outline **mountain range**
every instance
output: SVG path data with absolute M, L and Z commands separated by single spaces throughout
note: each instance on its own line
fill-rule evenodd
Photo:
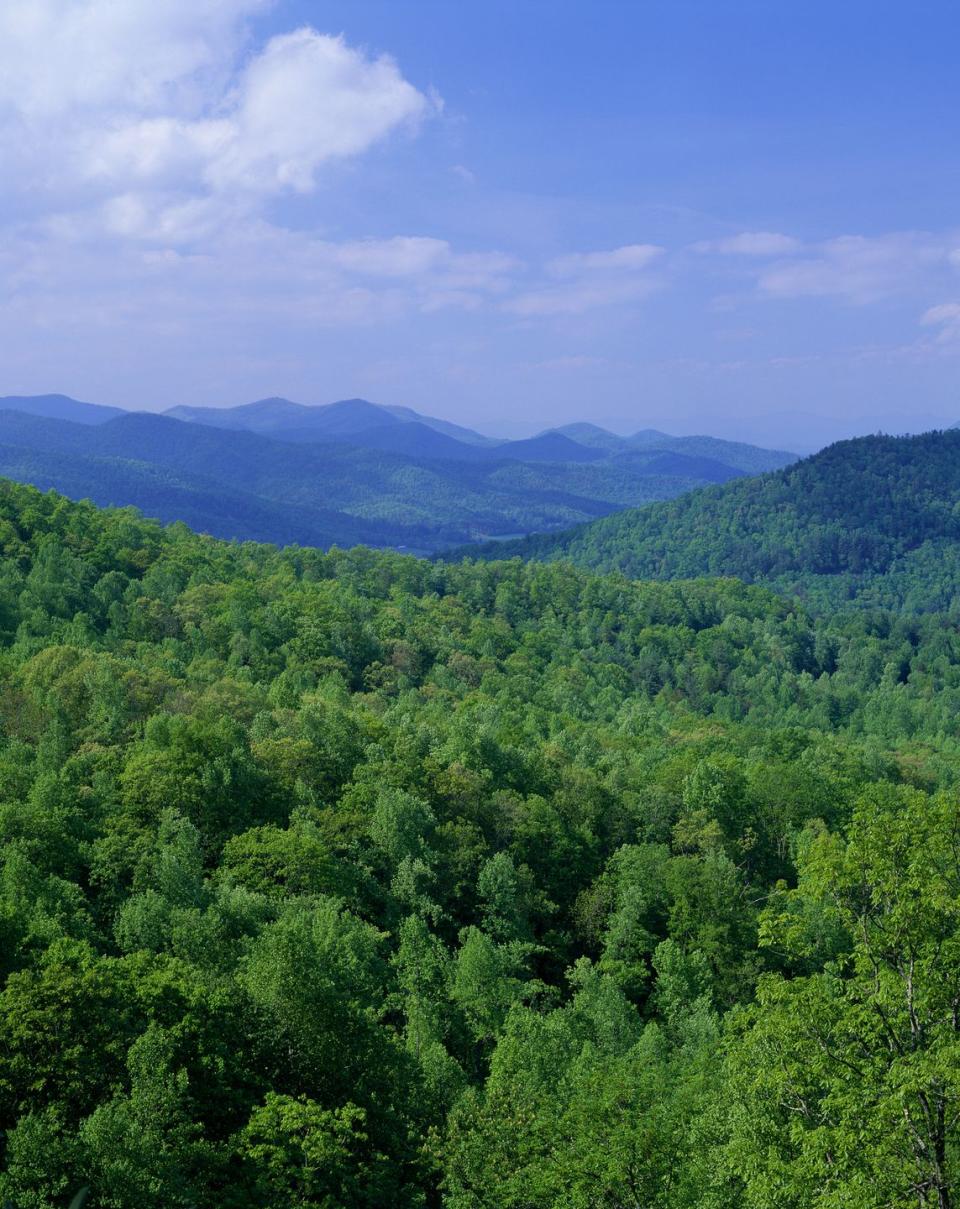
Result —
M 462 543 L 562 528 L 647 501 L 670 498 L 693 488 L 788 464 L 794 455 L 707 437 L 675 437 L 648 429 L 625 438 L 586 423 L 548 430 L 528 439 L 500 441 L 404 407 L 385 407 L 357 398 L 314 408 L 276 397 L 226 409 L 177 406 L 162 414 L 106 407 L 60 395 L 0 397 L 0 474 L 104 505 L 132 505 L 164 521 L 182 520 L 215 536 L 321 546 L 365 544 L 432 553 Z
M 842 441 L 776 472 L 696 490 L 678 498 L 619 513 L 569 530 L 460 551 L 484 558 L 564 559 L 593 570 L 620 571 L 631 578 L 673 580 L 704 576 L 732 576 L 801 598 L 808 607 L 829 611 L 849 604 L 915 612 L 960 610 L 960 430 L 953 429 L 906 437 L 874 436 Z

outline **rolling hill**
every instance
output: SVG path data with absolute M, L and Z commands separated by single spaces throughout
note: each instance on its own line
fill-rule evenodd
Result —
M 607 452 L 552 431 L 524 440 L 477 444 L 459 439 L 409 412 L 400 417 L 363 400 L 349 400 L 323 408 L 309 408 L 277 398 L 233 409 L 194 409 L 189 418 L 103 408 L 56 396 L 56 400 L 26 400 L 24 406 L 0 411 L 0 472 L 43 488 L 53 488 L 106 505 L 133 505 L 165 521 L 180 519 L 220 537 L 320 545 L 365 543 L 430 553 L 464 543 L 550 530 L 601 517 L 625 506 L 671 497 L 707 483 L 725 482 L 742 471 L 719 458 L 655 447 Z M 68 419 L 45 415 L 46 411 L 70 413 Z
M 546 431 L 565 436 L 579 443 L 611 454 L 632 451 L 652 452 L 656 450 L 710 458 L 745 473 L 755 474 L 780 468 L 796 460 L 796 455 L 782 450 L 770 450 L 747 444 L 703 435 L 682 437 L 672 436 L 655 429 L 643 429 L 629 436 L 620 436 L 591 423 L 576 423 Z
M 909 437 L 868 437 L 841 442 L 779 471 L 699 490 L 667 502 L 629 510 L 572 530 L 484 548 L 483 557 L 563 558 L 592 569 L 620 571 L 633 578 L 676 579 L 698 576 L 734 576 L 798 595 L 813 605 L 825 608 L 851 602 L 919 611 L 960 608 L 960 430 Z
M 165 522 L 180 521 L 218 537 L 308 545 L 403 545 L 420 537 L 411 527 L 367 520 L 324 505 L 321 501 L 293 508 L 283 500 L 272 500 L 233 484 L 244 481 L 256 454 L 254 450 L 211 449 L 202 442 L 178 442 L 168 423 L 159 417 L 127 416 L 95 430 L 75 424 L 0 412 L 0 474 L 45 490 L 56 489 L 76 499 L 89 499 L 102 506 L 133 506 Z

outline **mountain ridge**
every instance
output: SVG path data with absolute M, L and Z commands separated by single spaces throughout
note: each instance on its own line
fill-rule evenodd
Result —
M 138 506 L 166 521 L 183 519 L 218 536 L 328 545 L 361 542 L 431 553 L 466 543 L 561 528 L 649 500 L 667 498 L 705 483 L 725 481 L 741 471 L 694 449 L 689 454 L 663 449 L 607 451 L 582 445 L 557 432 L 521 440 L 470 444 L 404 415 L 384 417 L 384 410 L 363 400 L 346 400 L 324 412 L 278 397 L 259 400 L 223 417 L 223 427 L 180 418 L 175 414 L 100 408 L 63 397 L 39 400 L 34 410 L 66 410 L 72 419 L 53 418 L 26 410 L 0 410 L 0 472 L 103 504 Z M 302 439 L 289 426 L 317 413 L 326 415 L 327 433 L 307 432 Z M 231 503 L 226 512 L 214 501 L 216 483 Z M 270 431 L 250 431 L 251 424 Z
M 59 419 L 88 424 L 98 424 L 125 414 L 126 409 L 106 405 L 87 403 L 62 394 L 47 394 L 36 396 L 0 396 L 0 409 L 17 411 L 42 418 Z
M 560 558 L 591 570 L 621 572 L 631 578 L 671 580 L 702 576 L 733 576 L 795 595 L 826 609 L 841 604 L 929 609 L 960 607 L 960 430 L 937 430 L 913 437 L 871 436 L 838 442 L 781 470 L 700 489 L 674 499 L 628 510 L 560 533 L 541 535 L 458 553 L 485 558 L 521 557 L 550 561 Z M 929 601 L 919 599 L 916 585 L 921 578 L 929 592 Z

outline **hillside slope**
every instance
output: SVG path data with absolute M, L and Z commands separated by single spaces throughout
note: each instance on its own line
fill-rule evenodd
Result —
M 62 1209 L 85 1186 L 96 1209 L 382 1209 L 582 1209 L 598 1205 L 665 1209 L 807 1209 L 809 1188 L 827 1171 L 833 1207 L 911 1206 L 933 1163 L 913 1141 L 929 1088 L 957 1088 L 954 1003 L 960 974 L 957 815 L 960 629 L 944 617 L 814 618 L 765 589 L 733 580 L 643 584 L 554 564 L 433 564 L 392 553 L 235 546 L 0 480 L 0 1202 L 21 1209 Z M 793 1110 L 798 1081 L 840 1124 Z M 955 1184 L 959 1127 L 952 1119 L 942 1169 Z
M 679 437 L 652 429 L 641 430 L 629 436 L 620 436 L 591 423 L 574 423 L 550 430 L 542 435 L 560 434 L 591 448 L 599 449 L 609 454 L 622 454 L 632 451 L 675 453 L 691 457 L 705 457 L 722 463 L 729 467 L 744 473 L 755 474 L 784 467 L 797 460 L 797 455 L 783 450 L 767 449 L 752 445 L 704 435 Z
M 290 441 L 290 423 L 301 423 L 312 410 L 284 400 L 265 400 L 239 411 L 246 426 L 222 427 L 143 412 L 97 415 L 98 423 L 49 418 L 18 410 L 0 410 L 0 473 L 109 505 L 133 504 L 165 521 L 180 519 L 218 536 L 323 545 L 364 543 L 428 553 L 467 542 L 558 528 L 603 516 L 623 506 L 669 497 L 705 483 L 726 481 L 738 471 L 713 459 L 655 450 L 607 454 L 555 434 L 493 446 L 469 444 L 413 419 L 383 418 L 382 409 L 354 400 L 325 411 L 329 421 L 345 427 L 374 419 L 379 426 Z M 249 424 L 283 429 L 283 433 L 250 431 Z
M 538 536 L 484 550 L 483 557 L 564 558 L 587 568 L 622 571 L 631 577 L 669 579 L 701 575 L 731 575 L 790 591 L 822 605 L 856 599 L 859 603 L 928 609 L 953 607 L 960 599 L 960 432 L 948 431 L 909 437 L 868 437 L 839 443 L 781 471 L 697 491 L 674 500 L 624 512 L 564 533 Z

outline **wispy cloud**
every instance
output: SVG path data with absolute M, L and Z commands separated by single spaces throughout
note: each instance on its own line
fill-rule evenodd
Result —
M 924 326 L 936 329 L 936 338 L 939 344 L 960 344 L 960 302 L 950 302 L 931 307 L 921 316 L 921 322 Z
M 547 276 L 557 279 L 557 284 L 540 285 L 522 292 L 504 302 L 504 309 L 515 315 L 531 318 L 582 314 L 593 309 L 617 305 L 629 305 L 642 299 L 658 288 L 659 282 L 647 269 L 665 254 L 662 248 L 647 244 L 631 244 L 608 250 L 569 254 L 550 260 L 545 267 Z
M 612 363 L 606 358 L 582 354 L 571 354 L 547 359 L 531 363 L 528 368 L 538 370 L 561 373 L 577 372 L 600 369 L 608 366 Z
M 663 248 L 648 244 L 632 244 L 619 247 L 611 250 L 569 254 L 552 259 L 546 267 L 551 274 L 560 277 L 581 277 L 589 274 L 634 273 L 644 269 L 663 254 Z
M 793 255 L 800 251 L 803 246 L 800 240 L 780 233 L 762 232 L 744 232 L 733 236 L 715 240 L 700 241 L 692 245 L 692 249 L 697 252 L 718 254 L 724 256 L 774 257 Z
M 769 295 L 788 298 L 834 296 L 855 303 L 870 303 L 921 286 L 932 271 L 950 266 L 952 242 L 942 237 L 911 233 L 894 233 L 876 237 L 846 235 L 803 248 L 803 254 L 786 261 L 777 261 L 762 270 L 758 280 L 759 290 Z
M 702 255 L 719 257 L 719 261 L 741 258 L 761 297 L 779 298 L 832 297 L 854 304 L 867 304 L 925 288 L 938 276 L 960 266 L 960 240 L 949 233 L 895 232 L 873 236 L 845 235 L 806 243 L 792 236 L 775 232 L 745 232 L 725 238 L 692 243 L 691 250 Z

